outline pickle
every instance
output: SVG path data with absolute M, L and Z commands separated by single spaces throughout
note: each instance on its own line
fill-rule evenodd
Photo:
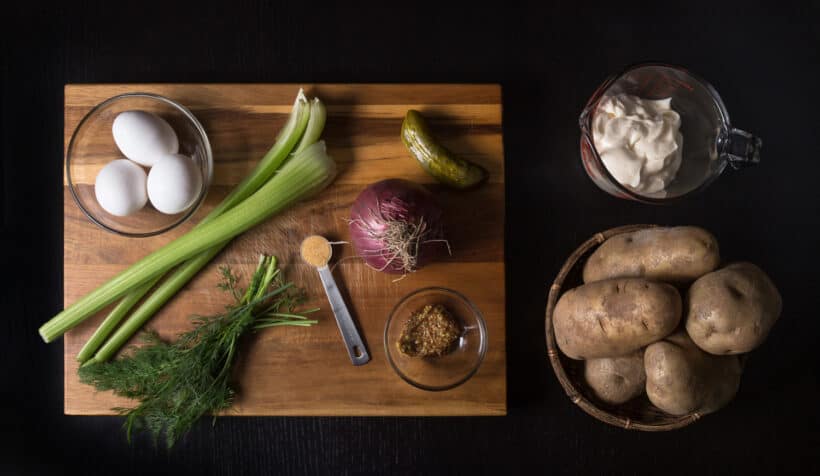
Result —
M 478 185 L 486 180 L 489 174 L 487 170 L 481 166 L 457 156 L 443 146 L 437 143 L 431 134 L 428 126 L 422 115 L 417 110 L 408 110 L 402 125 L 401 136 L 406 147 L 428 173 L 440 182 L 448 186 L 458 189 L 467 189 Z

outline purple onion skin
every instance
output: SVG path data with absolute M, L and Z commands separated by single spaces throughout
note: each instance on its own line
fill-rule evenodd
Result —
M 429 240 L 444 240 L 442 211 L 432 195 L 421 185 L 402 179 L 387 179 L 370 185 L 359 194 L 351 209 L 350 234 L 352 243 L 358 255 L 364 259 L 367 264 L 375 269 L 394 274 L 402 274 L 406 272 L 403 262 L 398 259 L 390 260 L 389 254 L 373 251 L 385 249 L 385 245 L 382 241 L 371 236 L 374 232 L 378 235 L 385 230 L 385 222 L 389 220 L 401 221 L 416 224 L 423 218 L 429 232 L 421 241 L 415 269 L 420 268 L 432 261 L 447 246 L 441 241 L 429 242 Z

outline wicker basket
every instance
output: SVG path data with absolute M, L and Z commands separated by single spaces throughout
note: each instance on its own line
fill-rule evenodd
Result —
M 651 404 L 645 394 L 624 404 L 615 406 L 604 403 L 597 399 L 586 384 L 583 377 L 583 362 L 569 358 L 562 353 L 556 344 L 552 319 L 554 308 L 562 292 L 582 284 L 582 271 L 585 261 L 594 250 L 609 237 L 620 234 L 653 227 L 655 225 L 629 225 L 611 229 L 595 235 L 580 246 L 567 260 L 550 288 L 545 320 L 546 339 L 549 358 L 556 375 L 564 390 L 571 400 L 587 413 L 601 421 L 621 428 L 648 431 L 666 431 L 681 428 L 694 422 L 701 416 L 697 413 L 681 416 L 669 415 Z

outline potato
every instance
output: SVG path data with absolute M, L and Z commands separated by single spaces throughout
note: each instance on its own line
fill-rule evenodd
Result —
M 600 281 L 583 285 L 565 292 L 558 301 L 553 313 L 553 322 L 556 341 L 560 349 L 570 358 L 582 359 L 623 356 L 660 339 L 673 332 L 680 322 L 682 311 L 681 297 L 672 285 L 652 282 L 644 279 L 630 278 Z
M 591 359 L 584 361 L 584 378 L 598 399 L 610 404 L 622 404 L 643 393 L 645 389 L 646 379 L 642 349 L 628 355 L 619 357 Z
M 661 410 L 674 415 L 684 415 L 696 412 L 703 414 L 714 412 L 728 403 L 735 395 L 739 387 L 742 370 L 741 360 L 738 356 L 717 356 L 705 352 L 695 345 L 687 333 L 681 330 L 661 341 L 647 346 L 644 355 L 644 361 L 646 376 L 646 390 L 649 400 Z
M 693 283 L 688 292 L 687 307 L 685 321 L 686 329 L 696 345 L 711 354 L 737 354 L 751 351 L 762 343 L 779 317 L 782 309 L 782 299 L 777 289 L 769 277 L 758 267 L 750 263 L 741 262 L 733 264 L 704 276 Z
M 587 261 L 583 270 L 583 281 L 587 283 L 611 278 L 628 277 L 640 277 L 660 281 L 675 283 L 690 282 L 717 268 L 720 260 L 717 240 L 712 234 L 702 228 L 687 226 L 680 227 L 652 228 L 613 236 L 600 245 Z

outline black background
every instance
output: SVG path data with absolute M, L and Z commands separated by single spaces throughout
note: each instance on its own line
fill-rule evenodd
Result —
M 0 121 L 3 301 L 0 316 L 1 474 L 113 474 L 173 471 L 177 474 L 380 473 L 569 473 L 812 473 L 818 470 L 818 392 L 817 361 L 820 206 L 820 53 L 819 10 L 816 3 L 724 6 L 669 2 L 593 9 L 578 1 L 530 8 L 447 4 L 337 2 L 336 6 L 235 1 L 219 5 L 136 2 L 70 2 L 47 6 L 23 0 L 1 7 Z M 488 418 L 222 418 L 213 427 L 205 421 L 170 453 L 141 438 L 129 448 L 114 417 L 67 417 L 62 414 L 62 344 L 44 345 L 35 329 L 62 308 L 62 85 L 73 82 L 184 82 L 502 82 L 503 88 L 507 199 L 508 417 Z M 750 259 L 766 270 L 780 287 L 785 303 L 783 315 L 767 342 L 752 355 L 737 399 L 722 411 L 682 430 L 660 434 L 630 432 L 606 426 L 583 413 L 565 397 L 546 359 L 542 322 L 547 288 L 564 259 L 583 239 L 612 226 L 642 222 L 701 225 L 716 233 L 726 260 Z M 703 194 L 669 207 L 652 207 L 611 198 L 585 177 L 579 158 L 577 117 L 589 95 L 607 75 L 633 62 L 659 60 L 684 65 L 711 81 L 723 97 L 735 125 L 760 135 L 765 140 L 760 167 L 725 174 Z

